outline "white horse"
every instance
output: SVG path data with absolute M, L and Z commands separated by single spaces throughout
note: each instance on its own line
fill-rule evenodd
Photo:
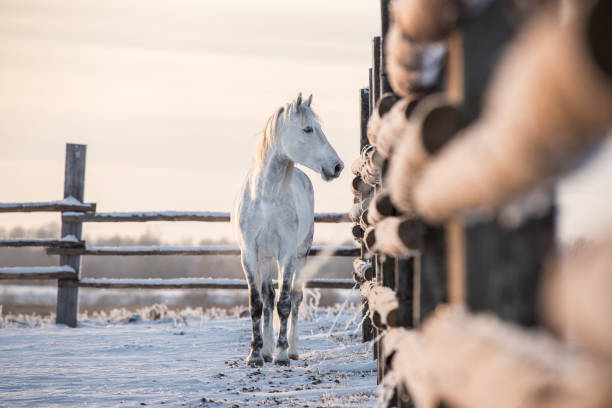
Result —
M 271 362 L 274 349 L 273 317 L 275 292 L 272 281 L 275 270 L 279 271 L 280 294 L 277 306 L 280 326 L 274 361 L 280 365 L 289 365 L 290 359 L 298 359 L 298 338 L 297 321 L 304 283 L 303 268 L 312 243 L 314 224 L 314 201 L 312 184 L 305 173 L 294 167 L 294 163 L 299 163 L 321 174 L 323 179 L 327 181 L 339 176 L 343 168 L 343 163 L 324 135 L 317 117 L 310 107 L 312 95 L 302 104 L 301 92 L 296 100 L 280 108 L 268 120 L 258 142 L 256 156 L 236 201 L 232 213 L 232 221 L 241 251 L 241 260 L 249 288 L 250 311 L 252 322 L 252 339 L 250 353 L 246 361 L 250 366 L 262 366 L 264 361 Z M 264 319 L 263 340 L 261 330 L 262 310 Z M 291 322 L 287 339 L 287 323 L 291 314 Z

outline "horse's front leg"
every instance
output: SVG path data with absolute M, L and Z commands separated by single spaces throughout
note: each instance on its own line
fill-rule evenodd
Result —
M 243 251 L 241 261 L 248 282 L 249 292 L 249 300 L 250 312 L 252 323 L 252 338 L 250 352 L 246 360 L 247 364 L 253 367 L 263 366 L 264 362 L 262 355 L 262 348 L 263 342 L 261 332 L 261 320 L 263 305 L 258 282 L 262 280 L 255 275 L 259 272 L 257 267 L 258 263 L 257 256 L 253 254 Z
M 287 324 L 291 309 L 291 297 L 292 283 L 295 272 L 296 264 L 296 254 L 283 258 L 280 263 L 282 274 L 282 282 L 279 299 L 277 305 L 277 311 L 279 316 L 280 322 L 279 336 L 277 342 L 276 355 L 274 361 L 276 365 L 289 365 L 290 361 L 288 355 Z
M 299 338 L 298 333 L 298 323 L 299 309 L 303 298 L 304 274 L 304 269 L 306 261 L 306 256 L 299 256 L 297 259 L 297 266 L 293 282 L 291 296 L 291 311 L 288 342 L 289 345 L 288 350 L 288 355 L 290 359 L 299 360 L 298 347 Z

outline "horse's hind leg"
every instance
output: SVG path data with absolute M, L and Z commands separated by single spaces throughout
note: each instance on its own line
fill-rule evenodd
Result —
M 290 361 L 288 355 L 287 325 L 289 316 L 291 311 L 291 290 L 296 264 L 296 255 L 290 255 L 281 261 L 282 283 L 279 299 L 277 305 L 277 310 L 280 321 L 280 326 L 275 358 L 275 364 L 282 365 L 289 365 Z
M 252 339 L 250 352 L 246 360 L 247 364 L 254 367 L 263 366 L 264 361 L 262 357 L 262 346 L 263 344 L 261 332 L 261 318 L 263 306 L 259 289 L 258 280 L 255 274 L 258 273 L 257 266 L 257 257 L 248 255 L 244 251 L 242 254 L 242 263 L 249 287 L 249 302 L 252 325 Z
M 263 346 L 262 353 L 264 361 L 271 362 L 274 349 L 274 339 L 273 322 L 275 291 L 272 281 L 272 274 L 275 264 L 274 260 L 266 260 L 262 266 L 262 284 L 263 306 L 263 314 L 264 318 L 263 323 Z
M 299 310 L 303 297 L 303 284 L 304 286 L 303 278 L 304 268 L 306 260 L 306 256 L 300 256 L 297 260 L 297 266 L 291 293 L 291 313 L 288 344 L 288 355 L 290 359 L 297 360 L 299 359 L 298 346 L 299 339 L 298 332 L 298 322 Z

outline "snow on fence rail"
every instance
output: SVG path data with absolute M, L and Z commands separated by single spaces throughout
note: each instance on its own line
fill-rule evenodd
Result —
M 75 279 L 78 277 L 75 269 L 66 265 L 61 266 L 41 267 L 4 267 L 0 268 L 0 279 Z
M 230 222 L 230 212 L 207 212 L 189 211 L 161 211 L 159 212 L 98 212 L 94 213 L 64 212 L 62 215 L 62 221 L 66 223 L 97 222 L 139 222 L 162 221 L 185 221 L 208 222 Z M 349 222 L 347 213 L 316 213 L 314 217 L 315 222 L 322 223 L 332 223 Z
M 203 289 L 247 289 L 246 281 L 238 280 L 199 278 L 167 279 L 80 279 L 81 256 L 137 256 L 160 255 L 240 255 L 238 246 L 224 245 L 199 246 L 89 247 L 82 239 L 82 225 L 86 222 L 128 222 L 173 221 L 230 222 L 230 214 L 226 212 L 167 211 L 151 212 L 116 212 L 96 213 L 96 204 L 83 202 L 85 173 L 86 145 L 67 144 L 66 151 L 64 194 L 66 199 L 59 201 L 28 203 L 0 203 L 0 212 L 12 212 L 55 211 L 62 212 L 62 239 L 42 238 L 0 239 L 0 247 L 45 247 L 49 255 L 60 255 L 60 267 L 34 267 L 0 268 L 0 279 L 58 279 L 57 323 L 63 323 L 73 327 L 77 324 L 79 287 L 100 288 L 129 288 L 152 289 L 172 288 Z M 354 279 L 312 279 L 305 282 L 306 288 L 349 289 L 354 287 Z M 357 256 L 360 252 L 360 248 L 346 246 L 336 247 L 314 246 L 308 255 L 331 256 Z M 339 223 L 348 221 L 348 215 L 344 213 L 317 213 L 314 222 L 323 223 Z
M 96 203 L 84 203 L 70 196 L 62 200 L 58 201 L 38 202 L 14 203 L 0 203 L 0 213 L 15 212 L 40 212 L 73 211 L 79 211 L 88 212 L 96 210 Z
M 47 254 L 52 255 L 80 255 L 107 256 L 111 255 L 120 256 L 139 256 L 170 255 L 240 255 L 240 250 L 238 246 L 228 245 L 210 245 L 206 246 L 192 246 L 188 247 L 178 246 L 153 246 L 131 247 L 92 247 L 72 248 L 56 247 L 47 249 Z M 360 252 L 359 248 L 347 246 L 341 247 L 333 247 L 313 246 L 308 255 L 347 256 L 358 256 Z
M 99 278 L 97 279 L 85 278 L 79 280 L 67 281 L 62 284 L 68 287 L 128 289 L 132 289 L 136 288 L 143 289 L 248 289 L 247 281 L 240 279 L 195 278 L 159 279 L 111 279 Z M 354 287 L 354 282 L 344 279 L 312 279 L 305 282 L 305 287 L 310 288 L 351 289 Z M 277 285 L 278 282 L 274 279 L 273 284 Z

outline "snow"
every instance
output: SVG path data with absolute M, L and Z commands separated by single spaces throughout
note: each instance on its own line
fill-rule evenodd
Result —
M 74 235 L 70 234 L 63 237 L 62 237 L 61 241 L 66 242 L 79 242 L 79 239 Z
M 167 217 L 227 217 L 229 221 L 230 216 L 229 212 L 198 211 L 197 211 L 146 211 L 142 212 L 96 212 L 95 214 L 96 218 L 120 218 L 141 217 L 145 218 L 158 216 Z M 64 215 L 69 216 L 82 216 L 83 214 L 79 212 L 65 212 Z
M 85 278 L 80 280 L 81 283 L 90 284 L 97 284 L 116 285 L 120 284 L 127 285 L 142 285 L 142 284 L 150 286 L 173 285 L 203 285 L 226 286 L 234 286 L 238 288 L 245 288 L 247 284 L 246 280 L 242 279 L 231 279 L 209 278 L 184 278 L 162 279 L 155 278 L 143 279 L 132 279 L 126 278 L 119 279 L 97 278 L 93 279 Z
M 71 196 L 70 195 L 62 200 L 56 201 L 37 202 L 15 203 L 0 203 L 0 209 L 21 208 L 47 206 L 67 205 L 90 206 L 91 204 L 84 203 Z
M 76 329 L 48 324 L 32 328 L 6 327 L 0 330 L 0 385 L 1 405 L 14 407 L 57 406 L 126 406 L 251 407 L 261 406 L 340 407 L 376 406 L 376 365 L 368 344 L 361 344 L 359 323 L 361 313 L 358 307 L 336 308 L 313 308 L 307 315 L 312 317 L 300 321 L 300 361 L 292 361 L 291 367 L 279 367 L 269 363 L 258 369 L 247 367 L 244 363 L 250 344 L 250 319 L 193 314 L 183 318 L 164 318 L 163 314 L 156 316 L 159 320 L 147 320 L 134 316 L 127 319 L 120 320 L 87 318 Z
M 167 211 L 148 211 L 126 212 L 95 212 L 95 220 L 87 220 L 90 221 L 98 221 L 111 220 L 114 218 L 120 219 L 141 218 L 145 219 L 157 217 L 174 218 L 216 218 L 230 220 L 230 212 L 208 211 L 176 211 L 171 210 Z M 340 222 L 348 222 L 348 217 L 347 213 L 331 212 L 316 213 L 315 217 L 319 222 L 334 221 L 340 218 Z M 73 217 L 84 217 L 83 213 L 79 212 L 64 212 L 64 216 Z
M 237 252 L 239 255 L 240 247 L 233 245 L 206 245 L 204 246 L 136 246 L 114 247 L 87 247 L 88 250 L 101 253 L 108 252 L 154 252 L 188 252 L 192 251 L 197 252 Z
M 75 273 L 75 269 L 73 267 L 66 265 L 62 266 L 36 267 L 4 267 L 0 268 L 1 274 L 15 274 L 17 275 L 26 273 L 27 274 L 37 273 L 44 274 L 62 272 Z

